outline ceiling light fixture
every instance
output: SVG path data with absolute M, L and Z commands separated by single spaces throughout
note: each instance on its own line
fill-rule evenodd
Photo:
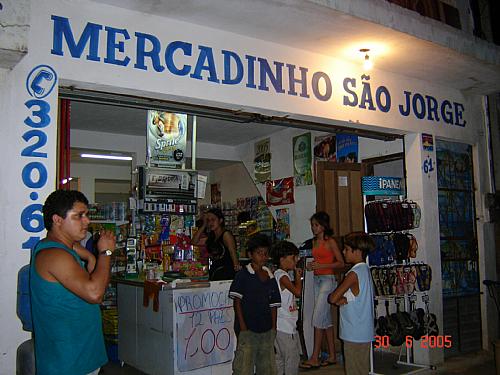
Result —
M 80 155 L 83 158 L 90 158 L 101 159 L 116 160 L 120 160 L 131 161 L 132 159 L 132 157 L 128 156 L 110 155 L 94 154 L 89 154 L 85 153 Z
M 370 70 L 373 68 L 373 64 L 371 60 L 370 59 L 368 52 L 371 50 L 367 48 L 363 48 L 359 50 L 359 51 L 365 54 L 364 59 L 363 66 L 365 70 Z
M 64 185 L 67 184 L 69 182 L 74 178 L 70 177 L 69 178 L 65 178 L 60 182 Z

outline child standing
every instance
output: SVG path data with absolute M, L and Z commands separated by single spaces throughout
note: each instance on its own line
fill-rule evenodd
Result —
M 343 251 L 346 262 L 354 265 L 336 290 L 329 295 L 328 302 L 340 306 L 340 337 L 344 343 L 345 371 L 347 375 L 365 375 L 369 373 L 370 344 L 374 337 L 374 313 L 372 280 L 369 268 L 365 261 L 368 254 L 375 246 L 373 239 L 364 232 L 353 232 L 344 237 L 344 247 Z
M 257 234 L 249 239 L 247 246 L 247 252 L 251 262 L 238 273 L 230 286 L 229 297 L 234 300 L 235 320 L 235 332 L 237 336 L 237 346 L 233 363 L 233 375 L 254 375 L 254 366 L 258 375 L 276 375 L 276 364 L 273 344 L 276 336 L 277 310 L 281 303 L 278 286 L 271 271 L 265 265 L 268 260 L 268 253 L 270 245 L 270 241 L 268 237 L 262 234 Z
M 278 375 L 296 375 L 298 371 L 300 359 L 300 343 L 296 328 L 298 317 L 298 312 L 295 297 L 301 297 L 302 287 L 302 269 L 297 269 L 296 266 L 298 259 L 299 250 L 293 243 L 286 241 L 280 241 L 273 246 L 272 251 L 273 262 L 280 267 L 273 273 L 277 283 L 281 294 L 281 306 L 278 310 L 277 325 L 277 333 L 275 342 L 276 360 L 277 371 Z M 294 270 L 294 283 L 291 282 L 288 272 Z

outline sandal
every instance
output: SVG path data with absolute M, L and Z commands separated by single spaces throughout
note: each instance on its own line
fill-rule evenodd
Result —
M 336 365 L 337 363 L 337 361 L 335 361 L 325 360 L 320 363 L 321 368 L 322 367 L 328 367 L 326 366 Z
M 319 369 L 320 367 L 320 365 L 315 365 L 307 361 L 304 361 L 299 364 L 299 368 L 309 370 L 315 369 Z

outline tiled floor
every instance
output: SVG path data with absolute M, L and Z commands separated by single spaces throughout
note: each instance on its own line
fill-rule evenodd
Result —
M 496 374 L 493 354 L 489 352 L 480 352 L 457 357 L 447 360 L 444 365 L 440 366 L 435 370 L 427 370 L 418 374 L 427 375 L 492 375 Z M 391 375 L 406 374 L 415 369 L 402 366 L 394 367 L 394 359 L 386 357 L 383 361 L 379 361 L 376 370 L 378 374 Z M 115 363 L 111 363 L 102 368 L 100 375 L 143 375 L 145 374 L 125 364 L 123 367 Z M 312 370 L 301 370 L 300 374 L 310 373 L 313 375 L 336 375 L 345 374 L 341 365 L 335 365 Z

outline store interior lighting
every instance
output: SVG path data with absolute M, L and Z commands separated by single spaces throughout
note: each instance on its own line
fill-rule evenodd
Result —
M 94 154 L 90 154 L 84 153 L 80 155 L 83 158 L 88 158 L 101 159 L 114 160 L 118 160 L 131 161 L 133 157 L 128 156 L 118 155 L 112 155 Z
M 364 70 L 371 70 L 373 67 L 373 63 L 370 59 L 370 57 L 368 53 L 371 50 L 367 48 L 363 48 L 359 50 L 359 51 L 365 54 L 363 64 Z
M 73 179 L 72 177 L 67 177 L 69 178 L 65 178 L 60 182 L 64 185 L 66 184 Z

